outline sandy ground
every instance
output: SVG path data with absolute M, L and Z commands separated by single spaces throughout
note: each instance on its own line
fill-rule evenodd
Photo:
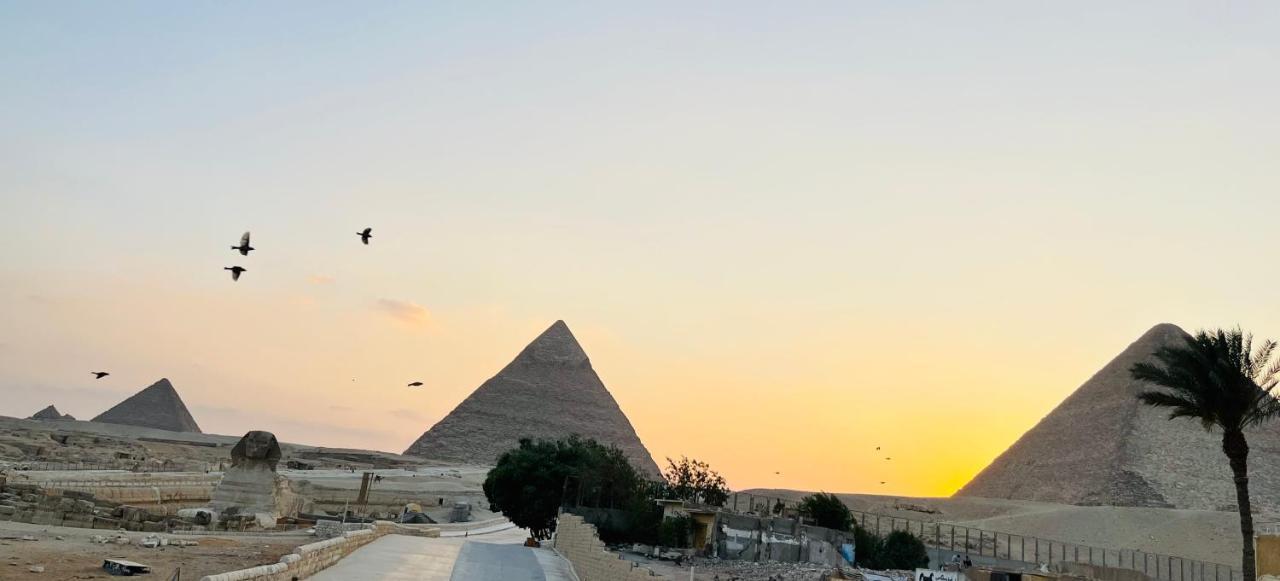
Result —
M 199 546 L 146 548 L 135 545 L 96 544 L 89 540 L 92 535 L 113 533 L 109 531 L 64 527 L 55 527 L 0 521 L 0 537 L 34 536 L 37 541 L 0 540 L 0 581 L 41 579 L 54 580 L 113 579 L 101 567 L 104 558 L 119 557 L 152 566 L 153 578 L 166 580 L 180 567 L 183 580 L 197 580 L 201 576 L 275 562 L 297 546 L 316 540 L 310 536 L 266 537 L 257 536 L 213 537 L 164 535 L 171 539 L 176 538 L 199 541 Z M 29 572 L 30 565 L 41 565 L 46 568 L 42 574 Z M 135 542 L 142 537 L 142 533 L 127 533 Z
M 1121 548 L 1239 566 L 1241 545 L 1238 515 L 1234 512 L 1098 506 L 1077 506 L 1014 500 L 974 498 L 918 498 L 852 494 L 838 494 L 853 510 L 890 516 L 979 528 L 992 531 L 1114 549 Z M 757 489 L 749 492 L 756 495 L 796 500 L 809 493 L 804 491 Z M 926 508 L 937 512 L 931 514 L 911 509 Z M 1270 518 L 1264 515 L 1254 520 L 1261 522 Z

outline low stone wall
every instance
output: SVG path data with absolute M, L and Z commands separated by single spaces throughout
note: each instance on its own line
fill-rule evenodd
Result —
M 291 581 L 295 579 L 304 579 L 331 566 L 352 552 L 387 534 L 396 534 L 412 536 L 439 537 L 439 530 L 427 528 L 416 528 L 383 521 L 379 521 L 365 529 L 347 532 L 340 536 L 300 546 L 291 553 L 283 556 L 278 563 L 201 577 L 201 581 Z
M 89 493 L 101 499 L 123 504 L 144 505 L 203 505 L 209 501 L 218 479 L 217 475 L 141 474 L 131 474 L 118 477 L 106 477 L 91 479 L 73 478 L 74 474 L 64 473 L 55 475 L 25 475 L 10 480 L 10 484 L 31 484 L 45 490 L 65 490 Z
M 594 526 L 585 522 L 583 518 L 576 515 L 565 513 L 558 518 L 553 547 L 571 563 L 581 581 L 650 581 L 669 578 L 657 574 L 632 562 L 624 560 L 617 554 L 607 551 L 603 542 L 599 539 Z

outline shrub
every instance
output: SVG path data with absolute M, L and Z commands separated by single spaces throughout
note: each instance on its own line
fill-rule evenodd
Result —
M 910 570 L 927 567 L 929 562 L 927 550 L 921 539 L 911 533 L 903 531 L 894 531 L 885 538 L 877 556 L 880 569 Z
M 823 492 L 803 497 L 798 506 L 800 515 L 812 521 L 816 526 L 843 531 L 849 531 L 853 524 L 853 515 L 846 505 L 835 495 Z
M 667 547 L 676 548 L 688 548 L 690 545 L 690 535 L 692 528 L 692 517 L 682 516 L 665 518 L 661 523 L 659 535 L 659 544 Z

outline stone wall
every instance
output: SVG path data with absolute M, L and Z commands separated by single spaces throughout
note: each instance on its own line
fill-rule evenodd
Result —
M 89 493 L 97 498 L 123 504 L 142 505 L 176 505 L 180 507 L 203 506 L 209 501 L 218 477 L 207 475 L 147 474 L 131 474 L 126 478 L 109 478 L 85 479 L 62 475 L 55 477 L 22 477 L 10 479 L 10 484 L 31 484 L 47 490 L 59 490 Z
M 0 519 L 33 524 L 114 530 L 121 528 L 132 531 L 163 532 L 176 523 L 173 518 L 141 507 L 124 505 L 108 500 L 101 499 L 90 493 L 71 490 L 45 490 L 33 484 L 25 483 L 0 485 Z
M 852 535 L 839 531 L 814 526 L 802 525 L 791 519 L 721 513 L 717 517 L 712 538 L 714 556 L 727 560 L 794 562 L 805 562 L 837 566 L 844 561 L 837 549 L 842 543 L 853 543 Z
M 340 536 L 300 546 L 291 553 L 283 556 L 278 563 L 201 577 L 201 581 L 291 581 L 295 579 L 304 579 L 331 566 L 354 551 L 388 534 L 397 534 L 413 536 L 438 537 L 440 532 L 436 529 L 411 527 L 383 521 L 379 521 L 365 529 L 347 532 Z
M 565 513 L 558 518 L 553 547 L 571 563 L 581 581 L 651 581 L 668 578 L 654 573 L 629 561 L 623 560 L 619 555 L 606 550 L 604 544 L 598 537 L 594 526 L 585 522 L 581 516 Z

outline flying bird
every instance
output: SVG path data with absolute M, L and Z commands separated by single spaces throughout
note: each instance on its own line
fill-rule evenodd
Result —
M 883 485 L 887 483 L 885 481 L 881 481 L 880 484 Z
M 891 460 L 891 458 L 889 457 L 885 457 L 886 462 L 887 461 Z
M 875 448 L 878 452 L 881 448 L 879 445 Z
M 417 381 L 407 384 L 408 387 L 419 387 L 423 385 L 424 384 L 420 381 Z
M 234 266 L 232 267 L 224 267 L 224 271 L 225 270 L 231 271 L 232 280 L 237 282 L 242 272 L 244 272 L 248 269 L 238 266 Z
M 231 249 L 238 250 L 241 255 L 248 256 L 250 251 L 254 250 L 254 248 L 250 246 L 250 232 L 246 231 L 241 237 L 239 246 L 232 246 Z
M 111 373 L 107 372 L 97 371 L 99 372 L 89 372 L 96 377 L 94 378 L 96 379 L 100 379 L 106 376 L 111 375 L 109 374 Z
M 362 231 L 356 233 L 361 238 L 364 245 L 368 245 L 371 237 L 371 227 L 367 227 Z

